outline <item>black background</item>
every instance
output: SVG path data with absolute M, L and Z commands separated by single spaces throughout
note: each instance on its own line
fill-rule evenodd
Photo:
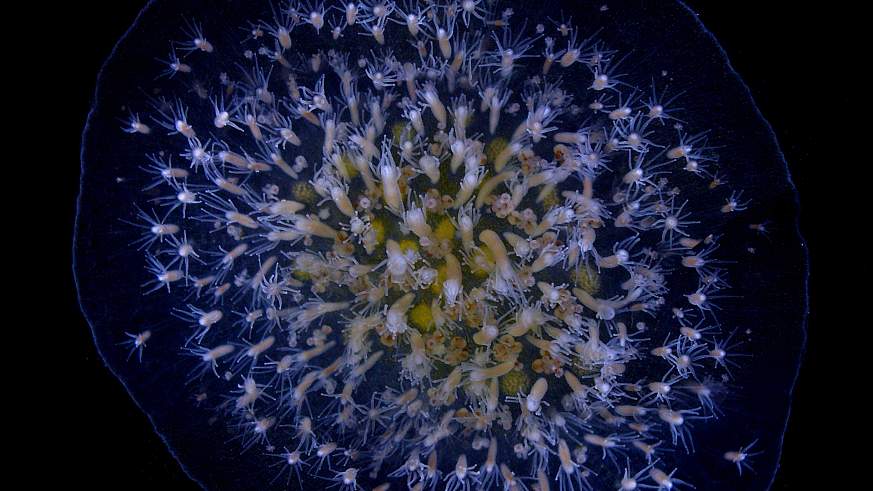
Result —
M 845 124 L 843 110 L 856 112 L 854 96 L 836 80 L 845 75 L 839 56 L 846 56 L 847 40 L 838 35 L 838 10 L 803 6 L 793 1 L 791 9 L 768 2 L 743 0 L 721 1 L 687 0 L 725 49 L 734 67 L 748 85 L 761 111 L 773 126 L 801 196 L 801 228 L 810 248 L 812 271 L 810 289 L 811 299 L 807 350 L 798 385 L 775 490 L 810 489 L 811 468 L 815 476 L 831 467 L 822 440 L 828 430 L 821 425 L 822 410 L 816 398 L 827 375 L 825 327 L 823 317 L 832 273 L 822 261 L 829 255 L 823 241 L 832 224 L 824 203 L 833 199 L 835 186 L 822 177 L 821 167 L 834 165 L 820 157 L 819 144 L 836 144 L 823 135 Z M 63 310 L 49 314 L 63 320 L 65 371 L 70 397 L 53 411 L 69 434 L 62 437 L 63 456 L 52 457 L 54 468 L 67 484 L 86 484 L 96 489 L 122 486 L 126 489 L 196 489 L 173 460 L 143 414 L 133 405 L 122 387 L 103 366 L 94 349 L 87 324 L 79 313 L 68 254 L 60 259 L 64 263 L 57 296 Z M 72 236 L 78 180 L 79 134 L 91 102 L 97 72 L 113 46 L 134 19 L 142 3 L 132 1 L 84 12 L 81 5 L 54 10 L 59 22 L 53 34 L 63 41 L 63 56 L 73 56 L 75 69 L 59 69 L 62 86 L 56 88 L 67 108 L 64 121 L 70 130 L 66 140 L 54 142 L 63 147 L 66 162 L 57 171 L 62 172 L 55 206 L 66 206 L 65 227 L 56 239 Z M 706 490 L 705 484 L 699 484 L 697 490 Z M 49 476 L 36 476 L 39 481 Z

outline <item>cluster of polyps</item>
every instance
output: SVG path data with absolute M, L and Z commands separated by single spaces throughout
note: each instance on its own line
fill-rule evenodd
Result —
M 671 459 L 693 449 L 688 423 L 717 416 L 712 380 L 725 376 L 733 354 L 712 313 L 712 301 L 727 284 L 714 253 L 716 226 L 701 221 L 744 208 L 735 192 L 720 197 L 715 160 L 702 137 L 687 134 L 674 116 L 678 110 L 653 87 L 647 100 L 618 73 L 619 57 L 566 20 L 532 26 L 481 0 L 394 3 L 377 1 L 330 6 L 293 3 L 275 8 L 276 18 L 251 24 L 243 59 L 230 56 L 237 47 L 208 40 L 198 24 L 189 25 L 184 58 L 171 55 L 166 74 L 183 84 L 176 99 L 155 99 L 147 118 L 134 113 L 124 130 L 162 149 L 148 157 L 153 210 L 139 212 L 152 290 L 165 289 L 181 300 L 173 313 L 191 326 L 180 351 L 193 356 L 202 399 L 217 400 L 243 434 L 244 445 L 284 459 L 291 474 L 301 471 L 357 489 L 362 477 L 417 489 L 526 489 L 610 487 L 671 489 L 682 485 Z M 163 332 L 154 328 L 129 338 L 137 351 Z M 725 459 L 739 465 L 748 452 L 727 452 Z

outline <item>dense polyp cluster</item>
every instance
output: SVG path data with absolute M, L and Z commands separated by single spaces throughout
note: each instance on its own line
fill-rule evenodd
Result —
M 728 280 L 717 256 L 719 216 L 744 209 L 741 193 L 722 190 L 717 161 L 703 133 L 688 133 L 681 110 L 663 86 L 634 86 L 651 74 L 632 74 L 634 64 L 564 18 L 534 25 L 513 16 L 512 8 L 484 0 L 397 2 L 379 0 L 331 5 L 294 1 L 273 7 L 274 16 L 212 38 L 198 23 L 189 21 L 162 64 L 168 88 L 131 115 L 123 129 L 148 144 L 143 169 L 151 178 L 132 223 L 140 227 L 149 276 L 144 292 L 168 291 L 175 301 L 171 312 L 187 330 L 180 352 L 189 359 L 191 387 L 199 401 L 209 401 L 236 432 L 241 449 L 265 453 L 264 472 L 276 472 L 275 458 L 282 462 L 276 485 L 295 484 L 301 476 L 331 481 L 341 489 L 358 489 L 365 478 L 379 489 L 593 489 L 683 488 L 681 455 L 694 450 L 691 428 L 719 415 L 718 397 L 737 361 L 730 327 L 719 326 L 714 303 Z M 153 329 L 127 334 L 132 353 L 149 357 L 145 342 L 163 334 Z M 748 466 L 749 447 L 724 452 L 726 468 Z

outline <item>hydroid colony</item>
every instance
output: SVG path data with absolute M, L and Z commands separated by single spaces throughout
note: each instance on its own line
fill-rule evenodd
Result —
M 274 486 L 297 488 L 320 481 L 341 489 L 562 489 L 678 489 L 707 486 L 683 480 L 682 457 L 695 451 L 694 429 L 719 416 L 718 397 L 743 361 L 732 326 L 718 323 L 718 299 L 728 287 L 729 270 L 718 254 L 722 219 L 747 207 L 741 191 L 723 185 L 716 153 L 658 74 L 635 73 L 632 57 L 614 50 L 561 14 L 535 25 L 513 14 L 512 5 L 482 0 L 404 2 L 374 1 L 355 3 L 287 2 L 273 6 L 271 18 L 253 19 L 234 32 L 211 33 L 192 19 L 181 26 L 158 75 L 176 84 L 177 90 L 151 94 L 149 104 L 131 108 L 123 129 L 143 145 L 143 171 L 150 176 L 131 224 L 138 229 L 149 277 L 143 293 L 173 298 L 169 312 L 186 331 L 177 349 L 186 366 L 192 395 L 211 407 L 235 435 L 227 445 L 264 455 L 263 473 L 275 473 Z M 747 469 L 754 448 L 723 447 L 724 472 Z M 149 341 L 162 333 L 149 329 L 127 334 L 132 356 L 150 357 Z

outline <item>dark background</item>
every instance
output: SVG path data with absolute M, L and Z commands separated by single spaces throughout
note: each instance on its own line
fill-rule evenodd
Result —
M 827 448 L 820 443 L 830 429 L 821 425 L 822 410 L 835 415 L 834 408 L 820 408 L 816 399 L 827 376 L 825 327 L 819 312 L 827 310 L 830 272 L 821 260 L 830 253 L 822 241 L 832 222 L 822 206 L 834 193 L 832 183 L 822 179 L 821 167 L 835 165 L 820 158 L 816 147 L 825 142 L 824 134 L 842 125 L 842 110 L 856 111 L 852 94 L 835 81 L 844 75 L 840 58 L 848 47 L 835 28 L 838 14 L 834 9 L 804 7 L 793 1 L 791 9 L 768 2 L 743 0 L 723 1 L 687 0 L 725 49 L 735 69 L 749 86 L 761 111 L 773 126 L 801 196 L 801 228 L 809 246 L 812 269 L 810 289 L 811 298 L 808 345 L 785 441 L 781 467 L 773 490 L 810 489 L 810 468 L 817 473 L 831 468 Z M 145 417 L 132 403 L 119 382 L 105 369 L 94 348 L 87 325 L 79 313 L 68 255 L 59 259 L 67 263 L 58 280 L 64 285 L 58 290 L 63 311 L 54 313 L 64 319 L 66 365 L 71 387 L 64 427 L 72 433 L 63 438 L 63 479 L 70 484 L 86 484 L 97 489 L 119 486 L 129 489 L 196 489 L 166 450 Z M 119 37 L 133 21 L 142 2 L 130 1 L 87 12 L 67 6 L 57 11 L 65 55 L 75 57 L 75 70 L 63 71 L 63 103 L 67 104 L 66 123 L 69 128 L 83 128 L 98 70 Z M 72 236 L 75 200 L 78 190 L 78 132 L 72 131 L 63 143 L 66 160 L 56 204 L 67 206 L 66 227 L 58 232 L 57 240 Z

